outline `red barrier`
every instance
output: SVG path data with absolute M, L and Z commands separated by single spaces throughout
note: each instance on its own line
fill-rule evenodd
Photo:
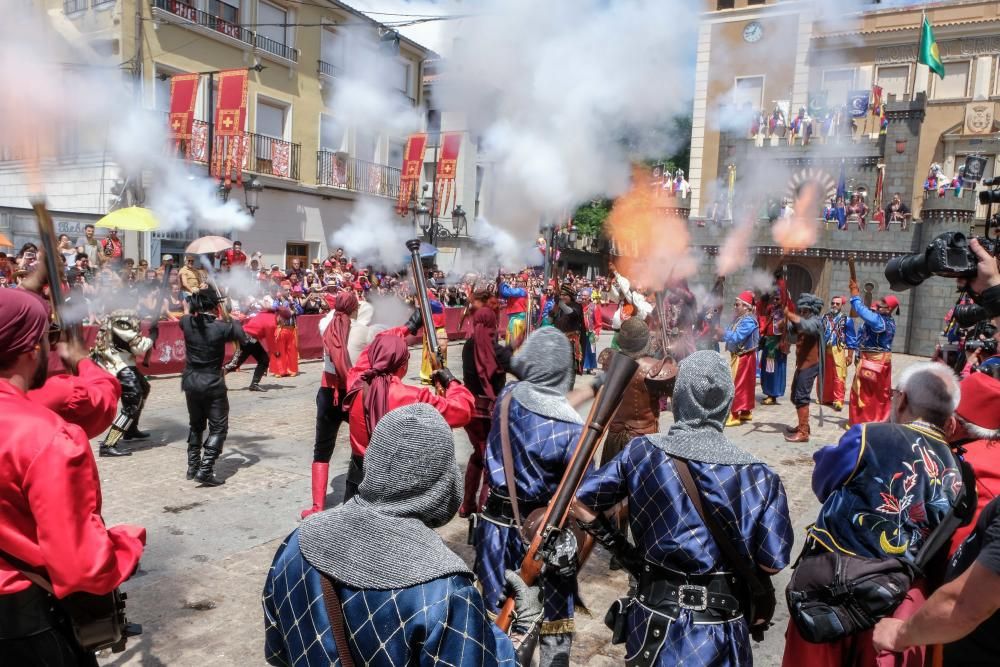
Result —
M 158 375 L 180 373 L 185 365 L 186 351 L 182 333 L 178 321 L 161 321 L 159 328 L 159 336 L 148 367 L 142 365 L 140 359 L 139 370 L 146 375 Z M 318 325 L 322 315 L 302 315 L 297 318 L 300 360 L 321 359 L 323 347 Z M 450 340 L 463 340 L 471 334 L 472 327 L 471 318 L 467 318 L 460 330 L 459 325 L 464 308 L 446 308 L 446 329 Z M 616 306 L 605 304 L 601 308 L 605 328 L 609 328 Z M 88 348 L 93 346 L 97 332 L 97 327 L 88 326 L 84 328 L 84 340 Z M 54 353 L 50 358 L 50 370 L 56 372 L 62 368 L 57 357 Z M 408 337 L 407 342 L 412 345 L 420 345 L 421 337 Z M 501 334 L 505 331 L 507 319 L 505 314 L 501 316 Z M 226 359 L 232 356 L 232 346 L 228 345 Z M 148 333 L 148 323 L 143 324 L 144 333 Z

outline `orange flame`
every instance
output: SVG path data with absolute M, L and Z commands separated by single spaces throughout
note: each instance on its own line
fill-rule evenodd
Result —
M 772 235 L 775 241 L 785 251 L 805 250 L 815 244 L 818 237 L 819 225 L 815 218 L 820 195 L 819 185 L 813 181 L 808 181 L 801 189 L 794 203 L 792 215 L 775 222 L 772 228 Z
M 631 191 L 617 199 L 605 225 L 622 256 L 617 260 L 616 269 L 629 278 L 635 285 L 658 290 L 670 283 L 694 275 L 697 269 L 697 263 L 690 250 L 690 238 L 686 221 L 674 215 L 665 215 L 657 208 L 657 204 L 663 205 L 664 200 L 656 198 L 653 189 L 648 186 L 645 170 L 634 169 Z
M 721 277 L 727 276 L 749 263 L 750 259 L 749 248 L 754 229 L 754 223 L 752 216 L 736 225 L 726 237 L 720 248 L 716 259 L 717 275 Z

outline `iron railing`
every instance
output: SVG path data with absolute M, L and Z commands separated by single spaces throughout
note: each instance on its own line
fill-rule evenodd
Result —
M 321 150 L 317 152 L 317 180 L 319 185 L 329 186 L 366 194 L 395 198 L 399 196 L 400 180 L 400 169 L 386 165 L 378 164 L 358 159 L 345 154 Z
M 63 5 L 64 9 L 64 13 L 68 14 L 86 10 L 88 6 L 88 0 L 64 0 Z
M 322 60 L 318 60 L 318 72 L 323 75 L 333 78 L 340 77 L 342 73 L 340 67 Z
M 256 33 L 255 44 L 257 48 L 277 56 L 293 62 L 298 62 L 299 54 L 299 50 L 277 41 Z
M 247 133 L 248 143 L 244 170 L 251 172 L 299 181 L 299 164 L 302 145 L 255 133 Z
M 153 0 L 153 7 L 173 14 L 196 24 L 226 35 L 232 38 L 251 45 L 255 44 L 253 32 L 242 27 L 229 22 L 212 14 L 205 12 L 178 0 Z

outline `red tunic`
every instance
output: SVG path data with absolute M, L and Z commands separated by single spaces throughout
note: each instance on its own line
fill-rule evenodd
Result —
M 258 340 L 268 353 L 270 354 L 274 348 L 276 339 L 277 323 L 277 319 L 274 311 L 262 311 L 243 322 L 242 326 L 246 334 Z
M 111 425 L 117 413 L 117 407 L 121 394 L 121 387 L 116 377 L 89 359 L 80 360 L 77 376 L 63 373 L 49 377 L 43 387 L 28 392 L 27 396 L 30 401 L 50 409 L 71 424 L 75 424 L 83 429 L 88 438 L 95 438 Z
M 135 571 L 145 543 L 145 528 L 123 525 L 108 529 L 101 518 L 101 490 L 96 463 L 87 438 L 79 427 L 66 422 L 50 410 L 33 401 L 6 380 L 0 379 L 0 497 L 0 548 L 29 564 L 46 570 L 58 598 L 79 590 L 102 595 L 116 588 Z M 25 590 L 31 582 L 0 559 L 0 595 Z
M 462 428 L 470 422 L 474 413 L 475 399 L 471 392 L 463 385 L 458 382 L 451 383 L 445 395 L 440 397 L 430 387 L 406 385 L 399 378 L 394 376 L 391 381 L 388 403 L 388 410 L 420 402 L 429 404 L 440 413 L 451 428 Z M 367 428 L 364 413 L 363 401 L 359 393 L 352 402 L 349 412 L 349 425 L 351 448 L 354 455 L 363 456 L 369 442 L 370 434 Z M 362 373 L 370 368 L 370 361 L 366 350 L 360 356 L 348 375 L 347 386 L 352 388 Z M 405 337 L 408 329 L 404 326 L 384 331 L 378 336 L 393 335 Z

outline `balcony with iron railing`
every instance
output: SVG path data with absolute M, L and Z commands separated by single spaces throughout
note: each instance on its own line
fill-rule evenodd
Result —
M 283 140 L 255 133 L 247 133 L 248 143 L 244 166 L 245 171 L 299 181 L 299 166 L 301 155 L 301 145 Z
M 323 76 L 333 79 L 341 76 L 342 72 L 341 68 L 331 63 L 322 60 L 318 60 L 318 73 Z
M 151 0 L 155 19 L 158 13 L 166 18 L 178 17 L 186 22 L 212 31 L 256 48 L 261 51 L 292 62 L 298 62 L 299 53 L 297 49 L 237 25 L 179 0 Z
M 319 185 L 332 187 L 365 194 L 395 198 L 399 196 L 400 180 L 400 169 L 386 165 L 378 164 L 358 159 L 342 153 L 321 150 L 317 152 L 317 181 Z

